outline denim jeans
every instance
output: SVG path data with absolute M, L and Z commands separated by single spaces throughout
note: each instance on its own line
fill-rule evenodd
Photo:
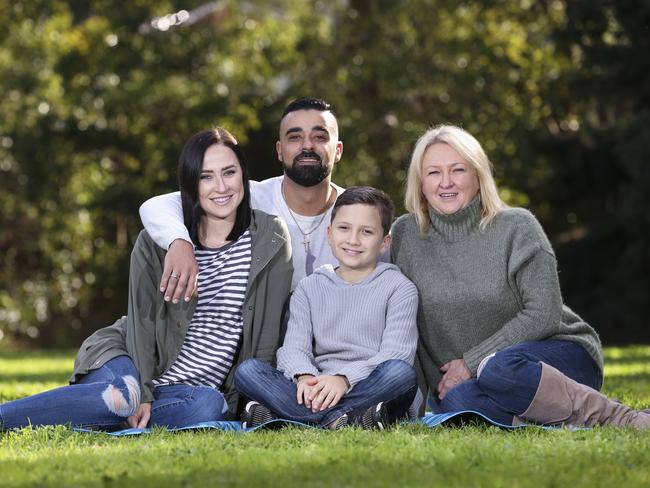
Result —
M 543 362 L 554 367 L 572 379 L 599 391 L 602 384 L 602 373 L 593 359 L 581 345 L 570 341 L 556 340 L 546 340 L 522 343 L 502 350 L 488 360 L 478 378 L 464 381 L 451 389 L 440 403 L 440 411 L 451 412 L 463 410 L 472 410 L 477 411 L 502 424 L 511 425 L 514 415 L 519 415 L 527 409 L 536 393 L 541 376 L 541 367 L 539 363 Z
M 140 402 L 139 375 L 130 357 L 122 355 L 110 360 L 100 368 L 92 371 L 82 377 L 78 383 L 62 387 L 0 405 L 0 429 L 5 430 L 28 426 L 69 424 L 74 426 L 105 429 L 122 425 L 127 417 L 136 412 Z M 205 386 L 171 385 L 155 387 L 149 426 L 179 427 L 199 422 L 223 419 L 227 407 L 223 395 L 215 389 Z
M 355 385 L 339 402 L 336 406 L 317 412 L 297 403 L 297 385 L 268 363 L 257 359 L 250 359 L 243 362 L 235 372 L 235 385 L 237 390 L 248 398 L 259 402 L 264 405 L 280 418 L 322 426 L 326 426 L 343 415 L 354 410 L 364 409 L 382 402 L 391 401 L 391 414 L 396 418 L 403 416 L 407 411 L 415 395 L 416 389 L 416 374 L 413 367 L 401 360 L 389 360 L 378 365 L 368 377 Z

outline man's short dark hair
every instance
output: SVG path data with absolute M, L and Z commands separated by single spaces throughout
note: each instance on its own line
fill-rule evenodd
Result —
M 290 102 L 285 108 L 281 118 L 283 118 L 289 113 L 300 110 L 307 110 L 330 111 L 336 118 L 336 114 L 332 105 L 326 101 L 322 99 L 311 97 L 301 97 Z
M 347 189 L 338 196 L 331 213 L 331 221 L 333 221 L 339 208 L 346 205 L 363 204 L 375 206 L 379 211 L 384 235 L 388 235 L 394 216 L 394 207 L 390 197 L 384 192 L 371 186 L 355 186 Z

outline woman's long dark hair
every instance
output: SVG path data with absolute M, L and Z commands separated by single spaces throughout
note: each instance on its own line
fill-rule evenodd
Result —
M 248 171 L 241 148 L 232 134 L 223 128 L 218 128 L 204 130 L 195 134 L 186 142 L 180 155 L 177 172 L 183 211 L 184 221 L 193 242 L 200 250 L 202 246 L 199 240 L 199 226 L 201 218 L 205 213 L 200 205 L 198 190 L 205 152 L 211 146 L 215 144 L 221 144 L 229 148 L 235 153 L 242 172 L 242 180 L 244 195 L 242 200 L 237 208 L 234 226 L 226 240 L 234 241 L 239 238 L 250 225 L 251 215 L 249 179 Z

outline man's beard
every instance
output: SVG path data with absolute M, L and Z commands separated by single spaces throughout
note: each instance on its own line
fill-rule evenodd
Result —
M 331 167 L 323 165 L 321 157 L 314 152 L 303 152 L 296 156 L 293 161 L 293 165 L 290 167 L 283 162 L 284 174 L 294 182 L 301 186 L 310 187 L 317 185 L 327 178 L 331 172 Z M 309 158 L 318 160 L 318 164 L 309 164 L 307 165 L 299 163 L 301 158 Z

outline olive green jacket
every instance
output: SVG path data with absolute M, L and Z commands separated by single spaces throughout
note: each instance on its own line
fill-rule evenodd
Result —
M 100 367 L 112 358 L 126 354 L 132 358 L 140 374 L 141 402 L 153 401 L 153 379 L 167 371 L 179 353 L 196 306 L 197 298 L 176 304 L 165 302 L 159 288 L 166 251 L 155 244 L 144 229 L 137 240 L 131 255 L 128 309 L 128 315 L 118 320 L 112 325 L 97 331 L 83 342 L 76 358 L 71 383 L 77 382 L 82 375 Z M 289 294 L 293 270 L 289 233 L 285 224 L 278 218 L 254 209 L 249 227 L 252 243 L 252 259 L 243 309 L 243 334 L 233 365 L 222 386 L 232 416 L 236 416 L 240 408 L 238 395 L 234 388 L 234 372 L 238 364 L 251 357 L 274 362 L 275 353 L 281 342 L 281 318 L 285 302 Z

